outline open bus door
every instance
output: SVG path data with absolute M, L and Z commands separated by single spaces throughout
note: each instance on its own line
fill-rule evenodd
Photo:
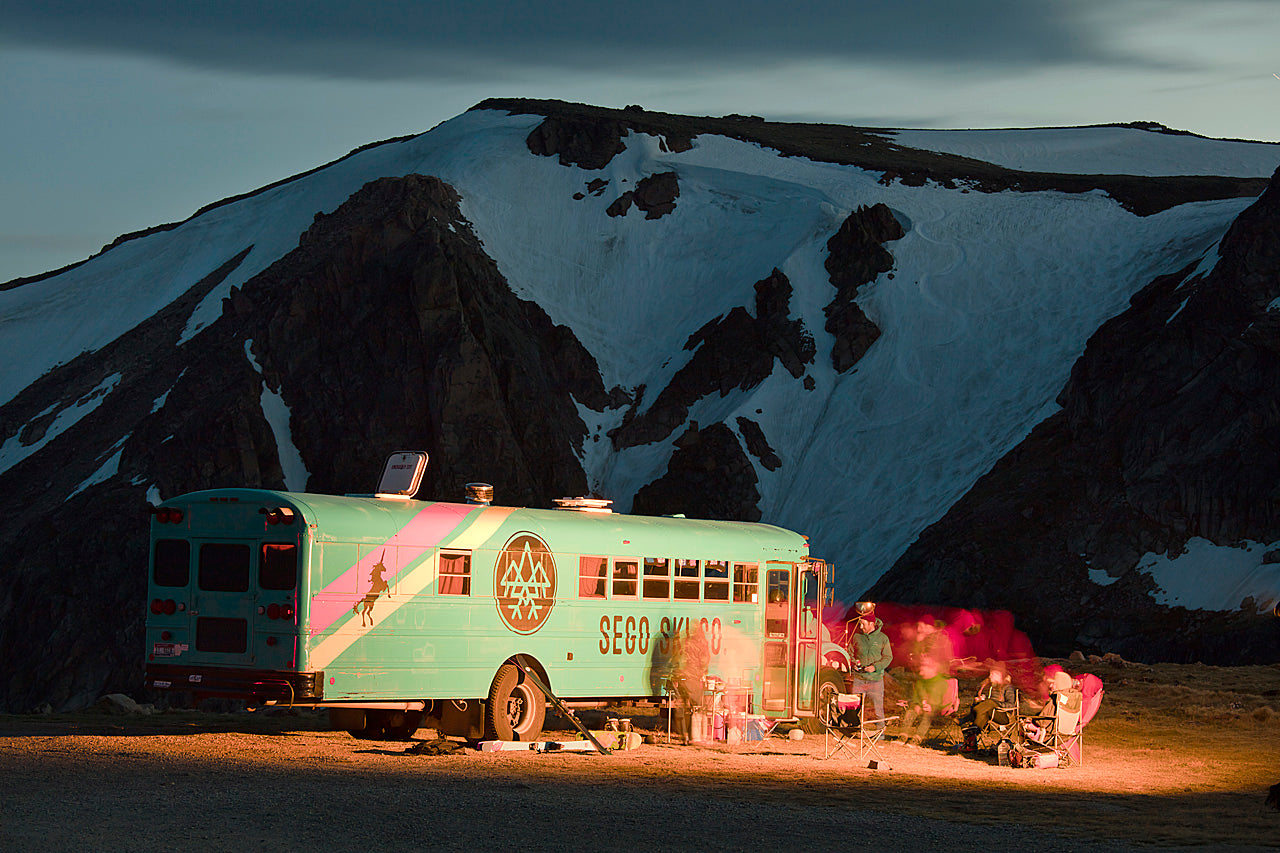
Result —
M 823 562 L 811 562 L 799 564 L 766 564 L 765 628 L 762 652 L 763 672 L 762 711 L 769 718 L 813 717 L 817 713 L 816 702 L 820 665 L 821 622 L 825 580 Z

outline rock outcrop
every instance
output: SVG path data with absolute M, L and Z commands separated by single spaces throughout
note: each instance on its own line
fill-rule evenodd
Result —
M 825 264 L 831 283 L 838 292 L 824 310 L 827 320 L 825 327 L 835 338 L 830 360 L 838 373 L 846 372 L 861 358 L 880 335 L 880 329 L 868 318 L 855 301 L 859 288 L 893 269 L 894 259 L 883 243 L 901 239 L 906 233 L 886 205 L 878 203 L 869 207 L 863 206 L 853 211 L 827 243 L 828 255 Z
M 648 176 L 638 182 L 635 189 L 626 191 L 606 209 L 606 213 L 613 217 L 626 215 L 632 204 L 645 213 L 645 219 L 657 219 L 674 211 L 679 193 L 678 177 L 675 172 L 669 171 Z
M 680 514 L 696 518 L 745 521 L 760 521 L 758 478 L 737 437 L 727 425 L 719 423 L 700 429 L 695 422 L 675 442 L 676 447 L 664 476 L 640 489 L 633 502 L 633 513 L 641 515 L 665 515 Z
M 635 415 L 639 400 L 622 424 L 609 433 L 616 449 L 663 440 L 685 422 L 691 404 L 713 392 L 724 396 L 734 389 L 748 390 L 757 386 L 773 372 L 775 359 L 794 377 L 799 379 L 816 355 L 816 346 L 802 321 L 790 319 L 791 284 L 784 274 L 775 268 L 770 275 L 755 284 L 756 312 L 754 318 L 741 306 L 709 322 L 691 336 L 684 346 L 695 353 L 643 412 Z

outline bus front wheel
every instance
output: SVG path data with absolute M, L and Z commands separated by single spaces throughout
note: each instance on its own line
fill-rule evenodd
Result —
M 491 686 L 485 712 L 486 737 L 506 741 L 533 741 L 541 734 L 544 722 L 546 698 L 539 688 L 513 664 L 507 663 L 500 667 Z
M 836 721 L 829 719 L 832 698 L 843 690 L 844 684 L 843 679 L 838 671 L 831 669 L 825 669 L 821 672 L 817 694 L 816 713 L 814 717 L 802 718 L 801 727 L 809 734 L 823 734 L 827 727 Z

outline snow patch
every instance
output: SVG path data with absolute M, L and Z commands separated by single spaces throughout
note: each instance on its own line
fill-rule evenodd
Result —
M 20 427 L 0 448 L 0 473 L 7 470 L 40 450 L 68 429 L 99 407 L 104 399 L 111 393 L 122 378 L 121 374 L 115 373 L 105 379 L 95 388 L 59 413 L 39 440 L 29 445 L 24 445 L 21 440 L 24 427 Z M 57 407 L 53 406 L 44 410 L 37 418 L 46 416 Z
M 1105 570 L 1090 568 L 1088 570 L 1088 578 L 1094 583 L 1101 586 L 1108 586 L 1117 581 L 1119 579 L 1111 576 Z
M 1257 611 L 1270 610 L 1280 596 L 1280 563 L 1264 563 L 1264 555 L 1277 547 L 1280 543 L 1267 544 L 1247 541 L 1240 547 L 1220 546 L 1197 536 L 1188 542 L 1185 552 L 1174 557 L 1149 553 L 1141 558 L 1135 568 L 1151 576 L 1159 588 L 1153 595 L 1157 602 L 1164 605 L 1214 611 L 1234 611 L 1240 609 L 1244 599 L 1252 597 Z
M 896 142 L 909 147 L 967 157 L 1023 171 L 1074 174 L 1118 174 L 1148 176 L 1207 175 L 1269 178 L 1280 161 L 1280 144 L 1212 139 L 1187 135 L 1162 133 L 1127 127 L 1056 128 L 983 130 L 900 130 L 892 132 Z
M 82 492 L 89 487 L 106 481 L 118 473 L 123 444 L 128 440 L 129 434 L 119 440 L 112 448 L 113 452 L 97 471 L 84 481 L 73 491 L 68 495 L 68 499 Z
M 281 394 L 271 391 L 264 377 L 260 402 L 261 408 L 275 439 L 287 490 L 300 492 L 304 491 L 310 475 L 300 454 L 292 440 L 290 426 L 290 411 L 285 403 Z M 251 353 L 252 340 L 246 340 L 244 346 L 245 354 L 258 377 L 263 377 L 262 368 Z

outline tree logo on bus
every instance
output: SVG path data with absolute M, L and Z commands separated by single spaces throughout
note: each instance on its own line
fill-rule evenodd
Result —
M 556 592 L 556 572 L 553 558 L 549 548 L 539 537 L 531 533 L 523 532 L 515 535 L 508 541 L 499 555 L 495 571 L 495 598 L 499 615 L 512 631 L 522 634 L 531 634 L 537 631 L 547 619 L 554 604 Z

